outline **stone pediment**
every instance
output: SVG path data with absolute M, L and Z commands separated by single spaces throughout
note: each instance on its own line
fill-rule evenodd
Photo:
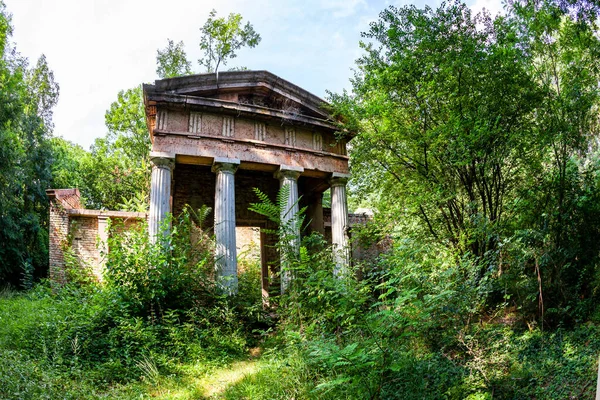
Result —
M 221 112 L 239 115 L 245 114 L 268 119 L 281 119 L 283 123 L 309 125 L 336 130 L 336 125 L 327 110 L 328 105 L 325 101 L 305 90 L 267 71 L 229 71 L 216 74 L 202 74 L 159 80 L 155 81 L 155 85 L 144 85 L 144 92 L 145 102 L 147 107 L 159 104 L 168 104 L 171 108 L 179 105 L 191 110 L 205 110 L 217 109 Z

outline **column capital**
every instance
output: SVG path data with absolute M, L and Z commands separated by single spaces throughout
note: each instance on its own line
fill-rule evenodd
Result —
M 166 152 L 150 152 L 150 160 L 153 166 L 170 168 L 172 170 L 175 164 L 175 154 Z
M 304 172 L 304 168 L 295 166 L 285 165 L 280 165 L 280 167 L 274 174 L 275 179 L 283 179 L 285 178 L 297 180 L 300 175 Z
M 238 159 L 219 157 L 215 157 L 213 163 L 211 170 L 214 173 L 222 172 L 234 174 L 239 166 L 241 161 Z
M 332 187 L 337 186 L 345 186 L 350 178 L 350 174 L 340 173 L 334 172 L 331 177 L 330 176 L 329 182 Z

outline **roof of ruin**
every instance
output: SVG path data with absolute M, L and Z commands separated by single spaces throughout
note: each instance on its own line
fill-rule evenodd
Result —
M 220 112 L 269 119 L 281 119 L 293 124 L 311 125 L 333 131 L 339 130 L 339 126 L 329 112 L 329 104 L 317 96 L 267 71 L 251 71 L 245 70 L 193 75 L 157 80 L 152 84 L 144 84 L 144 100 L 147 107 L 159 104 L 166 104 L 170 107 L 182 107 L 201 110 L 216 110 Z

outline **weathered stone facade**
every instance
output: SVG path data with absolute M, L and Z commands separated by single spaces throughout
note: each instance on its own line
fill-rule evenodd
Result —
M 144 99 L 152 146 L 151 158 L 156 161 L 154 166 L 175 165 L 170 169 L 172 186 L 163 186 L 163 175 L 153 177 L 150 211 L 151 236 L 157 231 L 151 228 L 163 218 L 156 210 L 163 210 L 161 204 L 170 204 L 175 215 L 187 204 L 195 209 L 205 205 L 213 209 L 212 220 L 216 242 L 217 276 L 224 290 L 232 293 L 237 290 L 237 252 L 235 226 L 269 227 L 268 218 L 248 210 L 249 204 L 258 200 L 253 189 L 257 188 L 274 200 L 280 187 L 287 187 L 287 210 L 280 215 L 289 227 L 291 235 L 285 235 L 292 249 L 298 249 L 301 228 L 295 223 L 295 214 L 301 206 L 306 206 L 311 230 L 324 233 L 322 194 L 332 185 L 332 233 L 332 239 L 336 254 L 337 274 L 341 275 L 349 264 L 348 219 L 345 187 L 348 176 L 348 160 L 346 142 L 352 135 L 340 132 L 339 124 L 328 113 L 325 101 L 266 71 L 242 71 L 190 76 L 159 80 L 152 85 L 144 85 Z M 262 235 L 261 246 L 264 294 L 272 289 L 273 280 L 268 276 L 279 276 L 280 291 L 285 291 L 291 277 L 286 273 L 284 258 L 278 263 L 278 256 L 269 245 L 277 240 Z M 284 266 L 278 275 L 269 272 L 277 264 Z
M 93 266 L 95 275 L 101 280 L 107 238 L 106 225 L 108 218 L 119 218 L 131 226 L 147 218 L 150 238 L 155 241 L 167 214 L 179 215 L 187 205 L 195 210 L 207 205 L 212 211 L 203 227 L 214 234 L 216 242 L 217 279 L 225 291 L 233 293 L 237 290 L 237 257 L 239 249 L 236 237 L 236 227 L 254 228 L 252 240 L 259 240 L 263 295 L 284 291 L 293 277 L 279 269 L 287 263 L 274 248 L 278 238 L 261 230 L 277 228 L 268 218 L 249 210 L 250 203 L 259 201 L 254 189 L 260 190 L 274 202 L 281 187 L 285 187 L 287 209 L 280 217 L 289 225 L 292 235 L 286 236 L 292 249 L 298 249 L 301 231 L 295 222 L 295 212 L 306 206 L 307 232 L 321 232 L 333 245 L 336 262 L 336 275 L 342 276 L 350 262 L 348 211 L 346 201 L 346 183 L 349 177 L 346 143 L 353 135 L 340 132 L 340 125 L 328 113 L 325 101 L 266 71 L 240 71 L 198 75 L 159 80 L 153 85 L 144 85 L 144 98 L 147 122 L 152 143 L 152 176 L 149 214 L 90 210 L 82 210 L 77 189 L 49 190 L 51 231 L 50 238 L 50 275 L 53 280 L 64 281 L 65 250 L 69 249 L 85 263 Z M 323 210 L 323 192 L 330 188 L 332 195 L 332 210 Z

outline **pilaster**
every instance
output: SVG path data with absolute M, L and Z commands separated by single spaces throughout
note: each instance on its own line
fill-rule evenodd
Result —
M 109 217 L 105 215 L 99 215 L 97 218 L 98 252 L 98 265 L 94 269 L 94 273 L 100 282 L 103 280 L 103 273 L 106 266 L 107 259 L 108 253 L 108 242 L 109 232 L 108 234 Z

